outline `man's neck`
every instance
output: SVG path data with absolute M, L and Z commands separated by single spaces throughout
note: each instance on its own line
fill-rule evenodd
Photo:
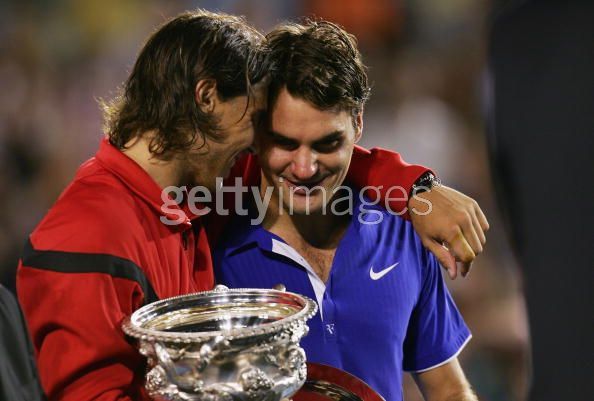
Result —
M 279 203 L 278 195 L 274 194 L 271 198 L 262 224 L 264 228 L 280 237 L 304 257 L 320 279 L 325 283 L 328 281 L 335 254 L 341 239 L 344 235 L 351 219 L 351 214 L 339 215 L 331 213 L 315 213 L 303 215 L 290 214 Z M 261 193 L 266 193 L 267 185 L 263 176 L 261 187 Z
M 150 152 L 149 147 L 150 141 L 152 137 L 148 132 L 129 141 L 126 145 L 122 152 L 133 160 L 145 170 L 162 189 L 174 185 L 179 185 L 180 179 L 179 164 L 176 159 L 168 160 L 162 160 L 156 157 Z
M 262 223 L 263 227 L 269 231 L 280 236 L 291 245 L 295 247 L 307 246 L 319 249 L 323 249 L 327 250 L 336 249 L 348 226 L 351 219 L 350 214 L 342 215 L 338 215 L 331 213 L 322 213 L 322 211 L 309 214 L 296 214 L 290 215 L 288 211 L 282 208 L 283 206 L 279 204 L 278 197 L 272 195 L 265 217 Z

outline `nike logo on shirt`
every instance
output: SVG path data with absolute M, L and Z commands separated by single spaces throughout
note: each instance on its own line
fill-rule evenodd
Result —
M 373 271 L 373 266 L 371 267 L 370 272 L 370 278 L 373 280 L 379 280 L 393 269 L 400 263 L 396 261 L 396 263 L 378 272 Z

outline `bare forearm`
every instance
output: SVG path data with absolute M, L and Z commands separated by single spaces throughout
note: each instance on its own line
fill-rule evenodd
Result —
M 474 392 L 470 389 L 454 394 L 450 395 L 443 399 L 443 401 L 478 401 L 478 399 Z
M 433 389 L 433 391 L 429 391 L 425 388 L 421 388 L 425 401 L 478 401 L 478 398 L 474 392 L 468 384 L 468 387 L 460 388 L 456 389 L 444 387 L 437 389 Z
M 445 365 L 439 367 L 413 376 L 419 387 L 426 401 L 478 401 L 477 395 L 475 395 L 462 370 L 456 358 Z
M 478 401 L 478 398 L 474 392 L 466 382 L 466 386 L 455 388 L 444 386 L 438 389 L 433 389 L 433 391 L 425 391 L 428 389 L 422 389 L 423 394 L 426 401 Z

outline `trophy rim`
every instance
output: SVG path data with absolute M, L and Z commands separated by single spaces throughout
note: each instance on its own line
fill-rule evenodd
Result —
M 306 296 L 291 292 L 272 289 L 244 288 L 229 288 L 219 285 L 212 290 L 196 292 L 162 299 L 143 306 L 124 319 L 121 327 L 127 335 L 145 341 L 156 341 L 178 343 L 192 343 L 206 341 L 215 337 L 223 336 L 226 340 L 231 340 L 274 333 L 278 332 L 298 322 L 304 322 L 314 316 L 318 308 L 316 302 Z M 201 297 L 206 297 L 210 295 L 241 294 L 250 294 L 256 295 L 273 294 L 281 297 L 293 299 L 303 304 L 300 310 L 293 314 L 278 320 L 251 327 L 234 328 L 227 330 L 222 330 L 199 332 L 183 332 L 165 331 L 140 326 L 141 318 L 149 312 L 165 304 L 177 301 L 184 298 Z

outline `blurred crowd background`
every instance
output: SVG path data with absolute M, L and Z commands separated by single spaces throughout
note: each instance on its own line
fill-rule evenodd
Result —
M 454 297 L 474 335 L 473 339 L 461 356 L 463 366 L 481 401 L 523 401 L 527 385 L 528 334 L 520 274 L 495 205 L 486 151 L 483 109 L 485 94 L 485 51 L 490 2 L 485 0 L 274 0 L 169 1 L 147 0 L 46 0 L 4 1 L 0 2 L 0 168 L 0 209 L 0 275 L 2 284 L 14 290 L 15 267 L 25 239 L 63 190 L 81 163 L 95 153 L 102 134 L 102 118 L 97 99 L 110 99 L 126 77 L 145 38 L 167 18 L 197 7 L 243 15 L 254 25 L 264 31 L 285 20 L 308 16 L 322 17 L 338 23 L 357 36 L 367 64 L 372 85 L 372 96 L 365 112 L 363 146 L 380 146 L 401 152 L 407 161 L 430 166 L 437 171 L 443 182 L 475 198 L 486 213 L 491 223 L 486 250 L 477 260 L 469 277 L 449 282 Z M 422 399 L 409 378 L 405 390 L 405 400 L 412 401 Z

